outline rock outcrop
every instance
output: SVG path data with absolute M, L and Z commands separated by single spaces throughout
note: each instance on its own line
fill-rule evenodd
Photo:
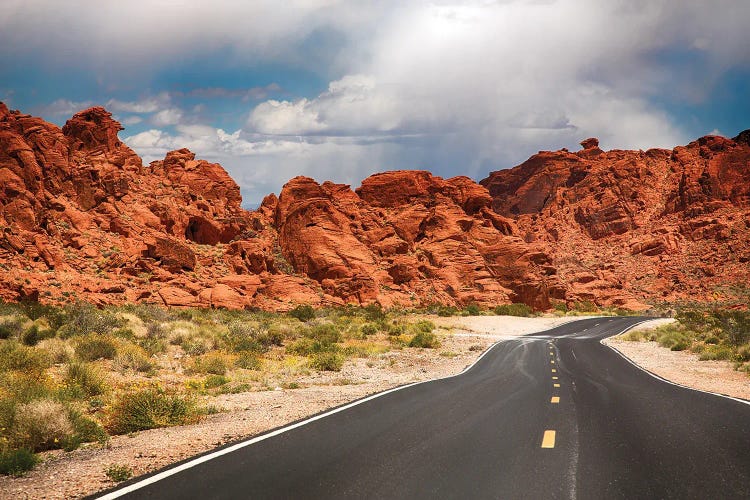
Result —
M 104 108 L 94 107 L 76 114 L 61 129 L 38 118 L 10 111 L 0 105 L 0 267 L 0 296 L 12 300 L 33 297 L 45 301 L 90 300 L 100 304 L 140 301 L 177 306 L 288 308 L 297 303 L 415 305 L 430 303 L 464 304 L 470 302 L 492 304 L 522 300 L 541 308 L 548 307 L 550 295 L 561 294 L 559 284 L 541 271 L 548 262 L 545 253 L 520 239 L 512 221 L 491 211 L 492 199 L 486 189 L 464 176 L 445 180 L 423 171 L 388 172 L 368 178 L 356 192 L 345 186 L 299 177 L 291 180 L 277 197 L 270 194 L 256 212 L 242 210 L 239 187 L 219 165 L 197 159 L 188 149 L 173 151 L 148 166 L 117 137 L 122 128 Z
M 495 212 L 513 218 L 526 240 L 536 242 L 545 248 L 570 300 L 591 300 L 598 303 L 631 306 L 645 302 L 692 300 L 702 301 L 746 299 L 746 285 L 750 277 L 750 145 L 748 130 L 734 139 L 710 135 L 671 150 L 655 149 L 645 151 L 601 151 L 595 138 L 581 142 L 584 149 L 575 153 L 566 151 L 540 152 L 518 167 L 494 172 L 480 183 L 490 191 Z
M 674 150 L 603 151 L 594 137 L 583 141 L 581 152 L 541 152 L 516 168 L 494 172 L 479 184 L 466 177 L 443 179 L 425 171 L 395 171 L 372 175 L 358 188 L 300 177 L 289 180 L 278 196 L 269 194 L 255 212 L 242 209 L 239 187 L 220 165 L 197 159 L 187 148 L 171 152 L 147 166 L 117 135 L 122 128 L 104 108 L 94 107 L 74 115 L 62 129 L 41 119 L 10 110 L 0 102 L 0 297 L 9 300 L 31 299 L 52 302 L 86 300 L 101 304 L 145 302 L 175 306 L 287 309 L 301 303 L 320 305 L 380 303 L 384 306 L 414 306 L 432 303 L 493 305 L 521 301 L 543 310 L 556 302 L 590 300 L 602 305 L 640 308 L 652 300 L 713 299 L 749 279 L 750 131 L 731 139 L 710 136 Z

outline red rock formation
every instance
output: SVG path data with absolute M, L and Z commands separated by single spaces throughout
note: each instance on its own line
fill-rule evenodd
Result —
M 518 167 L 494 172 L 481 182 L 493 197 L 493 207 L 498 213 L 514 218 L 527 241 L 534 241 L 546 248 L 559 278 L 567 287 L 566 298 L 570 300 L 592 300 L 602 304 L 636 306 L 638 302 L 692 300 L 739 299 L 730 291 L 733 285 L 745 286 L 750 276 L 750 268 L 747 264 L 750 245 L 748 217 L 750 213 L 750 145 L 747 131 L 733 140 L 709 135 L 675 150 L 623 151 L 601 151 L 595 138 L 582 141 L 583 150 L 575 153 L 566 151 L 540 152 Z
M 299 303 L 332 304 L 380 302 L 383 306 L 399 305 L 525 302 L 542 309 L 556 301 L 594 300 L 598 303 L 637 307 L 647 299 L 712 298 L 718 287 L 747 280 L 750 242 L 748 225 L 750 132 L 731 140 L 710 136 L 672 151 L 601 151 L 595 138 L 582 141 L 582 152 L 541 152 L 517 168 L 493 173 L 480 185 L 465 177 L 443 179 L 424 171 L 396 171 L 373 175 L 356 188 L 297 176 L 284 186 L 278 197 L 269 194 L 254 213 L 241 208 L 240 188 L 219 165 L 200 160 L 183 148 L 148 166 L 117 137 L 122 128 L 104 108 L 95 107 L 76 114 L 61 128 L 0 105 L 0 297 L 13 300 L 28 298 L 55 303 L 80 299 L 102 304 L 139 301 L 176 306 L 287 309 Z

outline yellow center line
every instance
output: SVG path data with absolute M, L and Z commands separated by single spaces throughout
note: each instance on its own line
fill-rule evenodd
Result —
M 558 380 L 558 377 L 556 376 L 552 376 L 553 381 L 554 380 Z
M 553 364 L 556 362 L 553 360 L 551 360 L 550 363 Z
M 554 356 L 554 353 L 552 352 L 549 353 L 551 354 L 549 355 Z
M 558 396 L 552 396 L 551 399 L 550 403 L 555 404 L 559 403 L 560 401 L 560 397 Z
M 556 373 L 556 369 L 552 368 L 554 369 L 551 369 L 552 373 Z
M 545 430 L 542 441 L 541 446 L 543 448 L 554 448 L 555 444 L 556 430 Z
M 560 387 L 560 384 L 559 383 L 555 383 L 554 385 L 553 383 L 553 387 L 558 388 Z

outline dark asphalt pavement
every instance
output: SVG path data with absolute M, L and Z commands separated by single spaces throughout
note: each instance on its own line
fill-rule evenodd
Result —
M 580 498 L 584 499 L 641 498 L 750 498 L 750 405 L 664 383 L 637 368 L 599 341 L 642 320 L 638 318 L 598 318 L 573 322 L 548 331 L 498 343 L 475 366 L 460 376 L 422 384 L 396 391 L 208 461 L 131 492 L 125 498 L 194 499 L 267 498 L 473 498 Z

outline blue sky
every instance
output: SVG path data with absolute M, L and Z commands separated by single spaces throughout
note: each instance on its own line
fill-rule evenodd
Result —
M 604 148 L 673 147 L 710 132 L 733 136 L 750 126 L 750 29 L 750 3 L 743 0 L 681 0 L 629 1 L 571 0 L 380 1 L 296 0 L 277 2 L 134 0 L 127 2 L 6 0 L 0 4 L 0 101 L 61 125 L 78 109 L 103 104 L 125 125 L 122 138 L 148 161 L 161 158 L 169 150 L 187 146 L 202 158 L 222 163 L 241 186 L 246 206 L 251 207 L 296 174 L 357 185 L 366 176 L 380 170 L 423 167 L 443 176 L 466 175 L 480 180 L 493 170 L 515 166 L 540 149 L 575 148 L 581 139 L 596 135 Z

